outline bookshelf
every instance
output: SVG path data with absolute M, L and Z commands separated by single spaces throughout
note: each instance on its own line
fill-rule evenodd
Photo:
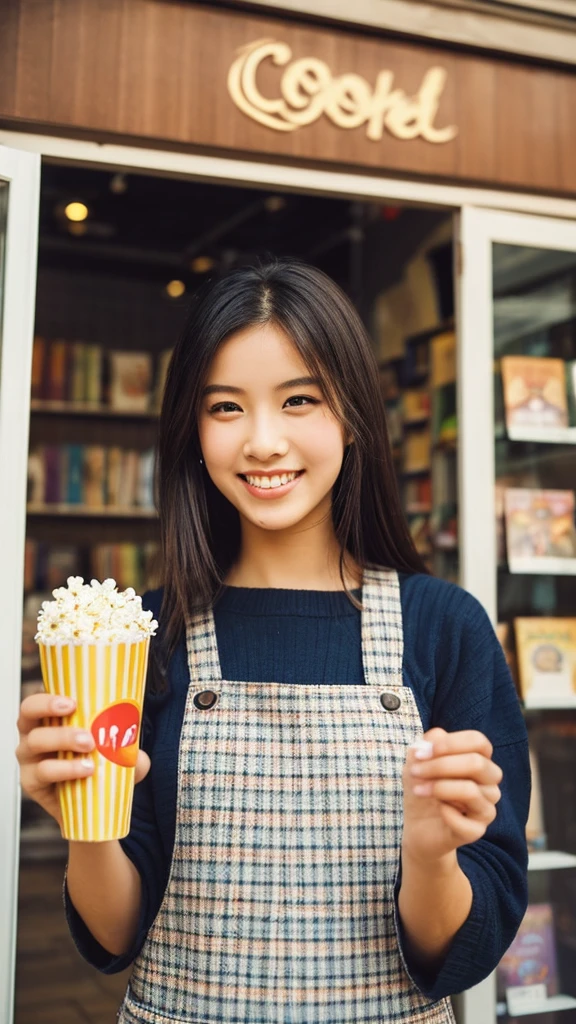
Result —
M 149 519 L 153 520 L 157 519 L 157 514 L 154 508 L 124 507 L 100 507 L 78 506 L 61 503 L 48 504 L 39 502 L 27 504 L 27 516 L 64 516 L 78 518 L 108 518 Z
M 498 996 L 494 1016 L 509 1023 L 519 1017 L 535 1024 L 573 1024 L 576 1020 L 576 982 L 573 968 L 576 945 L 576 631 L 576 492 L 576 375 L 576 256 L 547 249 L 491 242 L 493 296 L 491 357 L 494 368 L 494 411 L 493 430 L 497 556 L 495 568 L 497 630 L 524 709 L 531 754 L 533 793 L 527 831 L 529 850 L 529 904 L 526 922 L 496 973 Z

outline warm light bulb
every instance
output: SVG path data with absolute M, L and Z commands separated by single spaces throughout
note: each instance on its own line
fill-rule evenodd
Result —
M 213 258 L 205 256 L 200 256 L 192 260 L 191 264 L 191 268 L 194 273 L 201 274 L 206 273 L 213 269 L 215 262 Z
M 176 298 L 181 297 L 184 293 L 186 289 L 184 282 L 180 280 L 171 280 L 166 286 L 166 291 L 168 295 L 172 298 Z
M 89 212 L 87 206 L 80 202 L 72 202 L 66 205 L 64 212 L 68 220 L 75 222 L 80 222 L 86 220 Z

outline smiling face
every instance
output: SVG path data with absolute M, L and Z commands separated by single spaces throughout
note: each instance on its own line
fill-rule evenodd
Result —
M 282 329 L 271 323 L 237 332 L 220 346 L 210 367 L 198 422 L 199 436 L 205 466 L 214 484 L 239 512 L 243 528 L 249 524 L 267 531 L 300 530 L 330 518 L 332 489 L 341 469 L 345 444 L 344 428 L 330 409 L 318 382 L 313 378 L 293 343 Z

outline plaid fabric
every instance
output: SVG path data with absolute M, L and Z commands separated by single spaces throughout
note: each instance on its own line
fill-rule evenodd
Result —
M 223 682 L 212 615 L 198 617 L 187 629 L 191 681 L 180 744 L 178 808 L 173 862 L 162 906 L 137 962 L 119 1019 L 124 1024 L 382 1024 L 386 1022 L 454 1024 L 448 1000 L 430 1004 L 409 979 L 399 948 L 394 915 L 394 896 L 402 829 L 402 771 L 407 747 L 422 730 L 413 694 L 402 682 L 402 624 L 397 573 L 374 569 L 364 573 L 362 639 L 366 686 Z M 219 694 L 211 709 L 197 708 L 193 698 L 204 689 Z M 380 700 L 382 693 L 398 697 L 400 707 L 387 711 Z

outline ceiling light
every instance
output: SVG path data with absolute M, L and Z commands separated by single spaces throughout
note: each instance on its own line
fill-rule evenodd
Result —
M 166 291 L 170 298 L 179 298 L 185 293 L 186 289 L 184 282 L 175 279 L 169 282 L 166 286 Z
M 195 258 L 190 265 L 193 272 L 199 274 L 203 274 L 208 272 L 213 269 L 215 265 L 215 261 L 213 258 L 205 256 L 201 256 Z
M 70 202 L 65 206 L 64 213 L 68 220 L 75 222 L 81 222 L 86 220 L 89 212 L 87 207 L 84 203 L 78 202 Z

